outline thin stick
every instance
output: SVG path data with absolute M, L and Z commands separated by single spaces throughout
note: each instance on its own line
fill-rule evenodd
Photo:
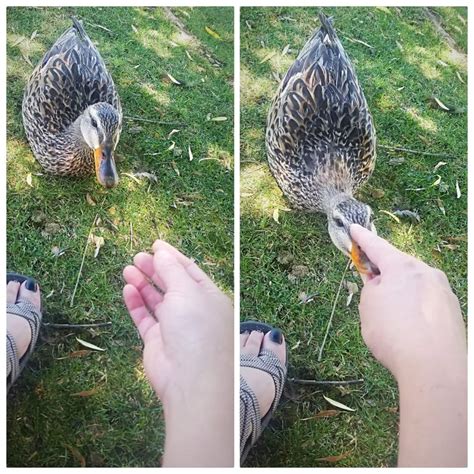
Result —
M 452 155 L 441 153 L 434 153 L 421 151 L 417 150 L 409 149 L 402 147 L 395 146 L 381 145 L 379 143 L 378 147 L 385 149 L 396 151 L 400 151 L 408 153 L 415 154 L 438 157 L 453 158 L 455 157 Z
M 287 381 L 292 383 L 304 385 L 326 385 L 335 386 L 346 385 L 359 384 L 364 382 L 364 379 L 357 379 L 338 381 L 313 380 L 293 378 L 287 378 Z
M 375 48 L 369 44 L 361 40 L 360 40 L 346 36 L 343 37 L 352 42 L 361 44 L 367 47 L 372 50 L 376 49 Z
M 325 335 L 321 346 L 319 352 L 317 361 L 320 362 L 322 358 L 322 355 L 326 341 L 332 322 L 339 296 L 344 280 L 344 278 L 348 269 L 350 264 L 350 260 L 349 260 L 346 266 L 340 282 L 338 290 L 336 294 L 331 313 L 328 323 Z
M 104 322 L 102 323 L 81 324 L 77 324 L 47 323 L 42 323 L 43 326 L 50 328 L 61 329 L 63 328 L 68 329 L 75 328 L 79 329 L 88 328 L 92 328 L 110 326 L 112 325 L 112 322 Z
M 145 122 L 152 123 L 167 125 L 184 125 L 183 122 L 175 122 L 161 121 L 150 119 L 140 117 L 132 116 L 124 116 L 125 119 L 130 120 L 137 121 L 141 121 Z
M 75 286 L 71 298 L 70 307 L 73 307 L 75 295 L 77 290 L 82 272 L 83 267 L 85 260 L 86 254 L 90 239 L 91 234 L 99 214 L 97 213 L 94 218 L 93 222 L 90 228 L 87 238 L 86 243 L 83 254 L 82 259 L 77 278 Z M 101 203 L 100 208 L 101 209 L 105 201 L 106 197 L 105 195 L 104 198 Z

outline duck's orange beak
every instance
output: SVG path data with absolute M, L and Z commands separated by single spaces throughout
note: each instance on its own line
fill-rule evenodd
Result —
M 94 156 L 96 176 L 99 183 L 107 188 L 111 188 L 117 185 L 119 180 L 113 156 L 111 147 L 107 146 L 99 147 L 94 150 Z
M 380 275 L 380 270 L 369 260 L 367 256 L 356 242 L 352 239 L 351 259 L 354 265 L 360 274 L 369 275 Z

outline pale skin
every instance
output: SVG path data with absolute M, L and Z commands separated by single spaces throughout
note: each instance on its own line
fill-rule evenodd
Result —
M 123 291 L 124 301 L 144 343 L 143 364 L 150 383 L 163 404 L 166 429 L 166 434 L 163 467 L 184 466 L 204 467 L 233 465 L 233 310 L 231 302 L 195 263 L 164 241 L 156 241 L 153 246 L 154 254 L 140 253 L 135 256 L 134 264 L 125 268 L 123 274 L 127 283 Z M 162 294 L 145 279 L 150 278 L 161 290 Z
M 467 358 L 466 333 L 458 300 L 452 291 L 445 274 L 400 251 L 378 236 L 358 225 L 351 225 L 351 236 L 381 272 L 379 276 L 365 278 L 359 305 L 362 336 L 372 353 L 393 375 L 398 382 L 400 398 L 400 425 L 398 466 L 403 467 L 444 467 L 467 466 Z

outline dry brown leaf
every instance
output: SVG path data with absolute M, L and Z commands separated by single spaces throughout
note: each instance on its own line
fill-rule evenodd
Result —
M 53 246 L 52 248 L 52 252 L 53 256 L 58 257 L 62 256 L 65 252 L 65 250 L 57 246 Z
M 100 351 L 105 351 L 105 349 L 99 347 L 93 344 L 76 337 L 76 340 L 83 346 L 93 350 Z
M 99 391 L 99 387 L 95 387 L 92 389 L 83 391 L 75 393 L 72 393 L 71 396 L 82 397 L 87 397 L 91 396 L 95 394 Z
M 437 186 L 441 183 L 441 179 L 442 179 L 440 175 L 437 175 L 437 179 L 433 182 L 431 186 L 433 186 L 431 187 Z
M 465 82 L 462 78 L 458 71 L 456 71 L 457 78 L 458 78 L 460 82 L 464 84 Z
M 373 189 L 371 192 L 371 196 L 376 199 L 382 198 L 385 194 L 385 192 L 381 189 Z
M 29 186 L 32 187 L 33 187 L 32 180 L 32 174 L 30 173 L 29 172 L 26 178 L 26 181 Z
M 69 450 L 74 458 L 79 462 L 81 467 L 86 467 L 86 461 L 84 457 L 79 451 L 78 449 L 74 447 L 67 444 L 63 445 Z
M 314 418 L 324 418 L 337 416 L 341 413 L 343 413 L 339 410 L 330 409 L 328 410 L 324 410 L 317 412 L 314 416 Z
M 458 180 L 456 180 L 456 197 L 459 199 L 461 197 L 461 193 Z
M 348 451 L 338 455 L 330 456 L 319 458 L 315 459 L 318 461 L 322 461 L 334 463 L 344 459 L 348 457 L 352 454 L 352 450 L 351 450 L 349 451 Z
M 172 160 L 171 165 L 173 169 L 177 175 L 178 176 L 180 176 L 180 172 L 175 162 L 173 161 Z
M 194 157 L 190 146 L 188 146 L 188 149 L 189 161 L 192 161 Z
M 219 34 L 207 26 L 206 25 L 205 30 L 210 36 L 211 36 L 216 39 L 220 40 L 221 38 Z
M 446 111 L 450 111 L 450 109 L 436 97 L 434 96 L 432 96 L 432 97 L 435 102 L 441 109 Z
M 211 121 L 220 122 L 228 120 L 229 119 L 225 116 L 217 116 L 219 117 L 214 117 L 210 119 Z
M 437 204 L 440 210 L 444 216 L 446 215 L 446 211 L 444 207 L 444 205 L 441 199 L 438 198 L 437 200 Z
M 441 161 L 439 162 L 434 166 L 433 171 L 435 171 L 442 166 L 448 165 L 446 164 L 448 163 Z
M 168 134 L 167 138 L 169 139 L 175 134 L 181 131 L 178 129 L 174 129 Z
M 181 82 L 180 82 L 176 79 L 169 73 L 166 73 L 166 74 L 172 83 L 176 84 L 177 85 L 181 85 Z
M 273 211 L 272 217 L 275 222 L 279 224 L 280 223 L 279 220 L 279 209 L 277 208 L 276 207 Z
M 89 242 L 95 244 L 96 248 L 95 247 L 94 258 L 98 258 L 97 257 L 101 248 L 105 243 L 105 241 L 103 237 L 101 236 L 96 236 L 92 234 L 90 234 L 89 238 Z
M 282 51 L 281 55 L 284 56 L 288 53 L 290 46 L 290 44 L 287 44 Z
M 381 212 L 389 216 L 393 219 L 398 223 L 400 224 L 401 223 L 399 218 L 395 215 L 389 211 L 385 210 L 379 210 L 379 212 Z
M 36 30 L 31 34 L 30 41 L 33 41 L 37 35 L 37 30 Z
M 94 206 L 96 205 L 96 203 L 94 199 L 93 199 L 89 193 L 87 193 L 86 196 L 86 200 L 89 205 Z
M 32 63 L 28 57 L 27 55 L 26 57 L 26 55 L 22 53 L 22 56 L 25 61 L 32 67 L 34 67 Z
M 345 410 L 354 412 L 355 410 L 342 403 L 334 400 L 330 398 L 323 395 L 323 397 L 327 402 L 336 407 Z
M 83 357 L 91 353 L 92 352 L 91 350 L 83 349 L 84 350 L 80 350 L 74 351 L 69 354 L 68 354 L 67 358 L 76 358 Z
M 260 62 L 260 64 L 267 62 L 269 60 L 274 56 L 275 56 L 276 52 L 271 52 L 267 54 Z

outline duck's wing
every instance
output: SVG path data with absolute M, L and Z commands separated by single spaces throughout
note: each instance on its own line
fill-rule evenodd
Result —
M 285 162 L 289 166 L 299 168 L 303 173 L 312 174 L 317 167 L 324 163 L 327 151 L 346 156 L 355 184 L 364 181 L 373 170 L 375 157 L 375 132 L 366 101 L 351 64 L 335 32 L 330 20 L 321 14 L 321 27 L 306 44 L 282 81 L 271 107 L 268 118 L 267 135 L 267 150 L 270 162 L 275 161 Z
M 35 69 L 26 87 L 23 104 L 23 112 L 27 119 L 38 121 L 50 131 L 61 131 L 72 123 L 89 105 L 99 102 L 108 102 L 121 112 L 120 101 L 115 86 L 100 54 L 85 32 L 82 26 L 77 20 L 73 19 L 74 23 L 55 43 Z

